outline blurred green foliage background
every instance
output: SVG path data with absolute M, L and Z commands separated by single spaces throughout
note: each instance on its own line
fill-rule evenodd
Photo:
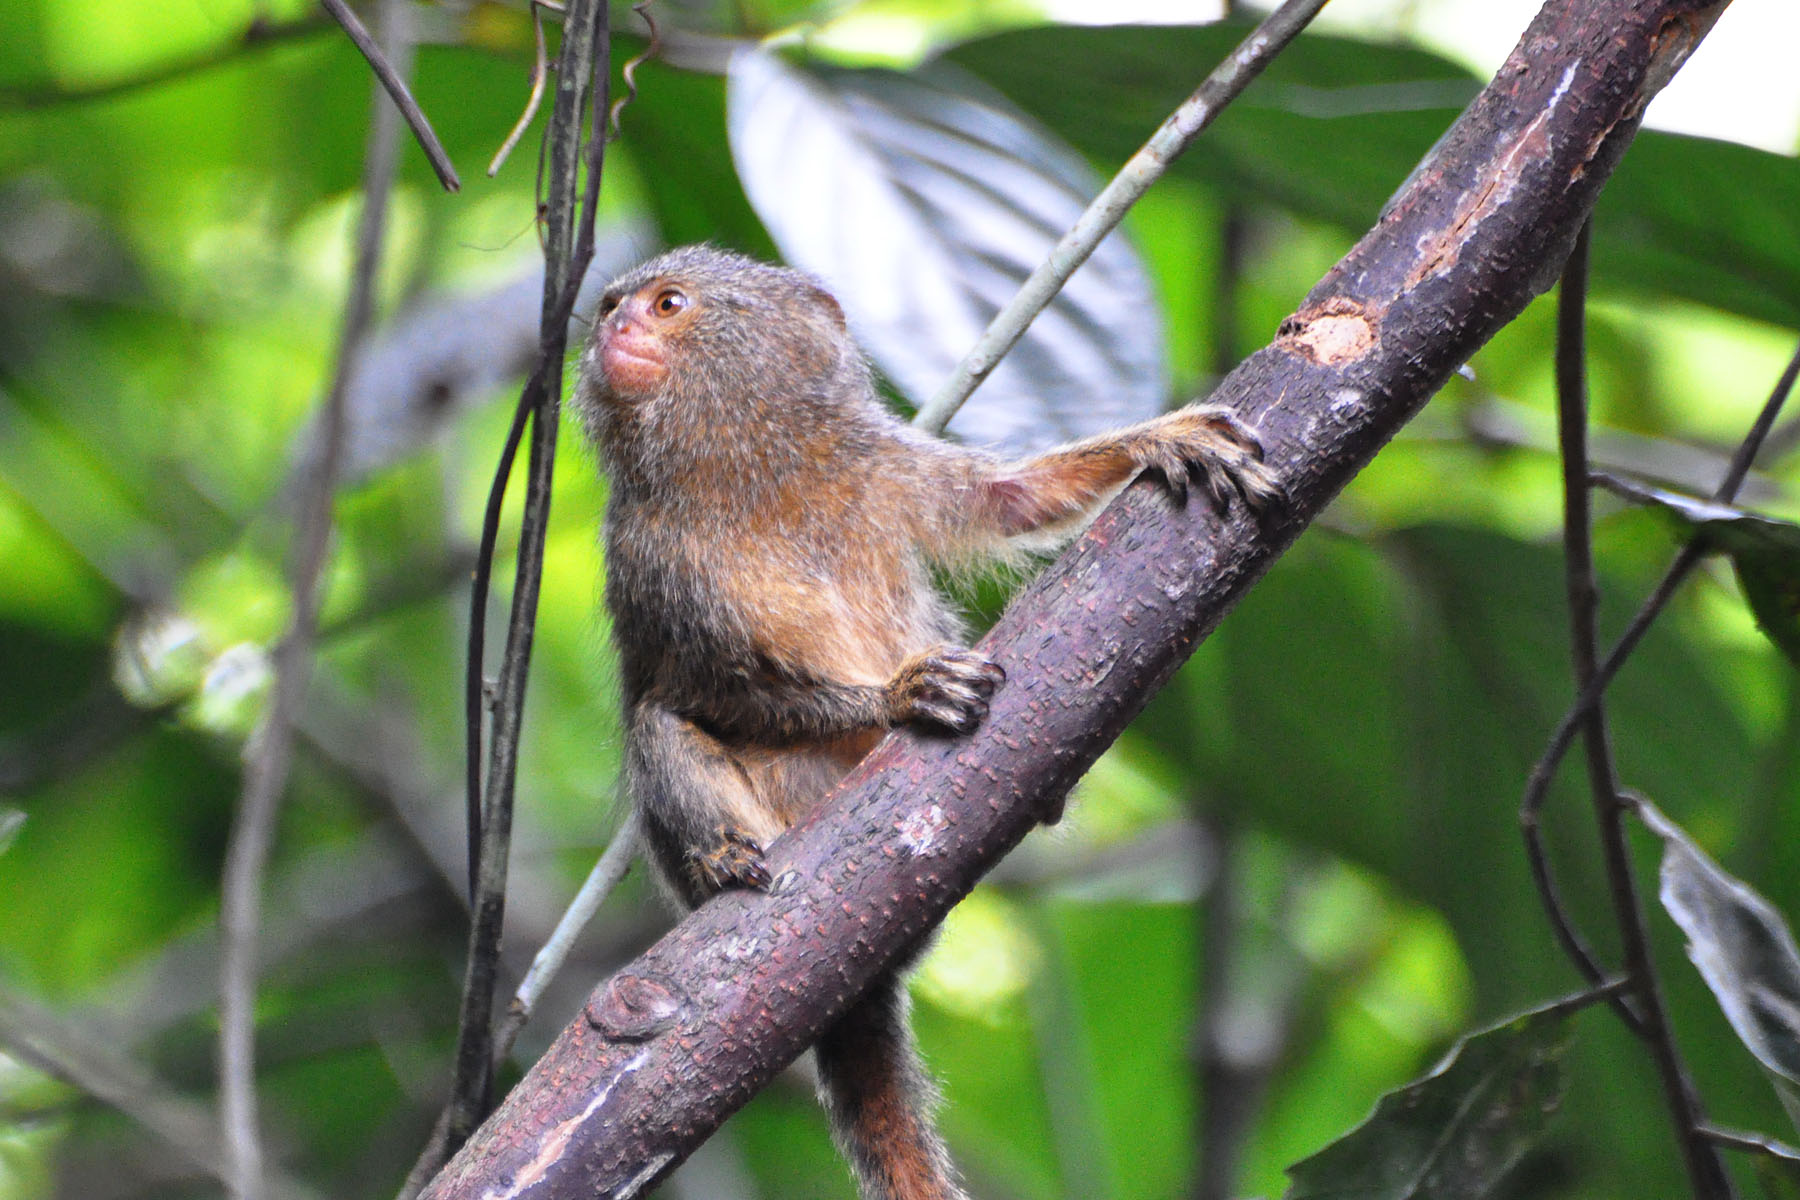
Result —
M 286 623 L 287 486 L 330 372 L 347 282 L 369 98 L 367 67 L 332 25 L 290 0 L 71 5 L 15 0 L 0 16 L 0 1198 L 208 1195 L 219 1189 L 180 1145 L 212 1097 L 218 874 L 245 746 L 266 695 L 268 651 Z M 1570 697 L 1549 366 L 1552 310 L 1539 303 L 1481 353 L 1221 628 L 1086 782 L 1063 826 L 1034 835 L 954 916 L 914 982 L 922 1040 L 948 1095 L 943 1122 L 978 1196 L 1026 1200 L 1280 1194 L 1283 1167 L 1334 1139 L 1465 1030 L 1576 987 L 1531 891 L 1514 815 L 1527 770 Z M 422 1141 L 445 1086 L 463 944 L 460 687 L 471 545 L 516 381 L 497 381 L 394 449 L 369 453 L 341 494 L 320 657 L 268 887 L 259 1045 L 266 1124 L 285 1180 L 318 1196 L 390 1195 Z M 1127 222 L 1156 284 L 1180 396 L 1259 344 L 1360 232 L 1482 81 L 1392 29 L 1303 38 Z M 1590 342 L 1598 460 L 1691 493 L 1709 490 L 1786 357 L 1800 319 L 1800 171 L 1791 157 L 1697 138 L 1644 134 L 1600 204 Z M 1691 583 L 1619 682 L 1612 707 L 1623 774 L 1789 914 L 1800 912 L 1800 695 L 1721 568 Z M 875 28 L 945 53 L 1110 172 L 1243 31 L 1048 26 L 1027 2 L 666 3 L 670 29 L 744 36 L 834 14 L 816 53 L 867 52 Z M 605 487 L 571 429 L 563 444 L 524 746 L 507 961 L 520 971 L 615 825 L 619 733 L 594 540 Z M 409 146 L 379 295 L 387 319 L 512 280 L 536 258 L 532 140 L 490 181 L 478 172 L 523 107 L 532 31 L 523 6 L 469 2 L 422 7 L 415 92 L 464 175 L 464 191 L 445 195 Z M 702 238 L 772 252 L 730 169 L 719 76 L 650 64 L 607 160 L 605 207 L 624 256 Z M 1552 1138 L 1509 1182 L 1520 1198 L 1677 1195 L 1682 1180 L 1649 1061 L 1603 1010 L 1580 1018 L 1571 1091 Z M 664 1188 L 682 1198 L 849 1196 L 803 1076 L 790 1072 Z M 1781 1133 L 1782 1112 L 1657 914 L 1658 952 L 1679 1037 L 1717 1120 Z M 590 987 L 669 920 L 639 872 L 608 907 L 517 1052 L 526 1064 Z M 1602 624 L 1615 632 L 1672 552 L 1661 523 L 1601 499 Z M 1554 858 L 1583 925 L 1611 945 L 1592 827 L 1571 773 L 1550 811 Z M 1780 429 L 1745 502 L 1794 517 L 1800 426 Z M 108 1104 L 38 1068 L 79 1063 L 119 1085 Z M 1228 244 L 1245 270 L 1223 282 Z

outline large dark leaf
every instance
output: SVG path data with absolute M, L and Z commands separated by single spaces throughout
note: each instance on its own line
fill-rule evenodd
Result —
M 1541 1135 L 1565 1090 L 1563 1059 L 1569 1045 L 1571 1008 L 1557 1003 L 1464 1038 L 1430 1074 L 1381 1098 L 1369 1119 L 1337 1142 L 1290 1168 L 1289 1200 L 1476 1200 L 1487 1195 Z
M 1309 33 L 1295 42 L 1174 167 L 1174 173 L 1213 186 L 1252 206 L 1273 204 L 1360 235 L 1374 222 L 1383 204 L 1475 93 L 1480 81 L 1448 61 L 1415 49 Z M 1645 131 L 1639 137 L 1600 200 L 1595 239 L 1595 278 L 1602 283 L 1670 294 L 1765 320 L 1800 326 L 1800 233 L 1791 217 L 1800 207 L 1800 163 L 1792 158 L 1705 139 Z M 949 55 L 1103 164 L 1120 163 L 1248 30 L 1236 23 L 1202 27 L 1029 29 L 970 42 Z M 1728 181 L 1728 186 L 1695 188 L 1694 180 Z
M 732 63 L 728 108 L 732 150 L 745 191 L 788 260 L 824 278 L 843 302 L 859 340 L 892 382 L 916 404 L 936 392 L 991 319 L 1083 210 L 1099 184 L 1080 158 L 964 72 L 943 63 L 906 74 L 796 66 L 766 52 L 744 52 Z M 1161 409 L 1167 389 L 1161 326 L 1146 275 L 1130 245 L 1117 234 L 1102 245 L 951 426 L 967 439 L 1019 447 L 1052 444 L 1145 417 Z
M 1800 1128 L 1800 954 L 1785 919 L 1765 898 L 1718 866 L 1686 833 L 1647 801 L 1639 806 L 1640 819 L 1664 842 L 1660 897 L 1663 905 L 1688 938 L 1689 955 L 1718 1000 L 1734 1030 L 1764 1068 L 1795 1125 Z

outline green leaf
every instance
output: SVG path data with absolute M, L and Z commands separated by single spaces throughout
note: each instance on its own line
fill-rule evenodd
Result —
M 1674 823 L 1646 800 L 1637 805 L 1640 818 L 1666 844 L 1660 872 L 1660 901 L 1688 938 L 1688 953 L 1738 1035 L 1765 1070 L 1795 1126 L 1800 1129 L 1800 951 L 1784 918 L 1764 897 L 1723 870 Z
M 1562 1062 L 1569 1045 L 1573 1005 L 1559 1001 L 1462 1039 L 1430 1074 L 1383 1097 L 1365 1123 L 1320 1152 L 1288 1168 L 1293 1181 L 1285 1200 L 1472 1200 L 1487 1195 L 1541 1135 L 1567 1086 Z
M 1708 544 L 1729 556 L 1759 627 L 1793 664 L 1800 666 L 1800 526 L 1720 503 L 1691 497 L 1602 475 L 1599 480 L 1614 492 L 1630 500 L 1658 508 L 1686 529 L 1704 536 Z
M 1309 33 L 1295 41 L 1172 168 L 1172 174 L 1204 183 L 1248 204 L 1281 208 L 1362 235 L 1390 196 L 1475 94 L 1481 82 L 1457 64 L 1415 48 Z M 1597 206 L 1594 276 L 1608 284 L 1681 297 L 1766 321 L 1800 326 L 1800 240 L 1794 236 L 1791 214 L 1800 210 L 1800 160 L 1708 139 L 1648 131 L 1640 133 Z M 1251 27 L 1236 22 L 1200 27 L 1053 27 L 1016 31 L 965 43 L 946 56 L 976 73 L 1111 170 L 1122 163 L 1192 89 L 1200 73 L 1229 54 Z M 1727 188 L 1694 188 L 1696 179 L 1732 181 Z
M 787 260 L 823 278 L 844 306 L 860 343 L 898 389 L 918 407 L 935 393 L 995 315 L 1076 221 L 1101 184 L 1080 156 L 969 73 L 942 62 L 904 73 L 796 64 L 767 52 L 742 52 L 733 59 L 728 84 L 728 127 L 734 163 L 746 192 Z M 1104 240 L 950 427 L 969 442 L 1038 450 L 1155 415 L 1164 405 L 1168 376 L 1161 323 L 1143 265 L 1125 237 Z

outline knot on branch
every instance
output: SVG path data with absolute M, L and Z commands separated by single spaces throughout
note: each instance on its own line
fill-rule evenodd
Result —
M 666 1031 L 676 1023 L 687 1008 L 686 998 L 667 980 L 643 974 L 621 973 L 613 978 L 588 1004 L 586 1014 L 591 1025 L 609 1040 L 628 1042 L 646 1041 Z

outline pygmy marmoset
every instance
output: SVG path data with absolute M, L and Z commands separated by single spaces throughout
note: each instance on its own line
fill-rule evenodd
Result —
M 727 886 L 767 887 L 763 849 L 813 807 L 891 728 L 908 724 L 967 734 L 983 720 L 1002 671 L 963 645 L 959 621 L 929 573 L 1067 533 L 1146 467 L 1160 474 L 1179 498 L 1197 472 L 1217 504 L 1236 496 L 1258 507 L 1278 491 L 1256 443 L 1224 410 L 1199 406 L 1013 462 L 926 436 L 899 421 L 880 402 L 836 300 L 812 277 L 707 247 L 684 247 L 647 262 L 606 288 L 584 358 L 577 402 L 610 477 L 605 532 L 606 597 L 622 669 L 626 730 L 626 783 L 654 863 L 669 888 L 689 907 Z M 960 1200 L 964 1195 L 930 1116 L 932 1090 L 911 1041 L 903 982 L 885 977 L 816 1044 L 823 1099 L 868 1200 Z

